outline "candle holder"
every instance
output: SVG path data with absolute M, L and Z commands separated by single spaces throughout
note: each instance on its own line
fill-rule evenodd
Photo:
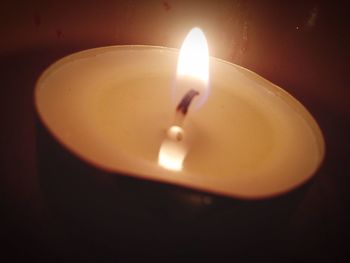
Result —
M 55 239 L 66 253 L 74 258 L 96 259 L 135 258 L 145 255 L 156 257 L 178 259 L 185 254 L 199 257 L 214 253 L 234 254 L 237 259 L 257 259 L 261 257 L 260 253 L 250 254 L 249 250 L 254 247 L 255 251 L 261 251 L 267 259 L 281 255 L 284 249 L 280 243 L 283 232 L 304 194 L 310 182 L 287 194 L 272 198 L 260 200 L 243 200 L 221 196 L 177 186 L 152 181 L 137 179 L 124 174 L 111 173 L 101 170 L 78 158 L 54 139 L 41 122 L 37 120 L 37 142 L 39 175 L 50 217 L 51 230 L 56 237 L 58 232 L 60 237 Z

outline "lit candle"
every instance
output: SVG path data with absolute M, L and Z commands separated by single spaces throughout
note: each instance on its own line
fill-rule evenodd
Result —
M 83 51 L 61 59 L 46 70 L 38 81 L 35 93 L 37 111 L 42 121 L 57 140 L 82 159 L 102 169 L 115 173 L 179 185 L 222 195 L 245 198 L 262 198 L 286 192 L 300 185 L 312 176 L 322 161 L 324 153 L 324 141 L 318 125 L 304 107 L 288 93 L 249 70 L 215 58 L 208 58 L 208 51 L 204 36 L 198 28 L 185 40 L 194 42 L 185 42 L 180 54 L 174 49 L 148 46 L 112 46 Z M 175 110 L 191 89 L 195 92 L 186 104 L 186 113 Z

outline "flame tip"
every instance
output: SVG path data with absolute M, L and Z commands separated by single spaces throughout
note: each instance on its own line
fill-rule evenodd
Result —
M 208 83 L 208 73 L 209 53 L 208 44 L 205 35 L 202 30 L 198 27 L 194 27 L 187 35 L 182 45 L 180 52 L 178 64 L 178 75 L 188 75 L 196 78 L 203 81 L 204 83 Z

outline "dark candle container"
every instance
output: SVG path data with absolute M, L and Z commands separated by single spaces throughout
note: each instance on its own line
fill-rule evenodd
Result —
M 73 257 L 100 258 L 112 259 L 118 257 L 137 258 L 141 255 L 157 257 L 171 257 L 175 259 L 183 255 L 198 257 L 219 253 L 233 255 L 238 259 L 257 259 L 263 256 L 269 258 L 281 255 L 285 252 L 281 241 L 283 229 L 287 227 L 290 219 L 305 191 L 307 184 L 285 195 L 262 200 L 241 200 L 193 190 L 188 188 L 135 178 L 131 176 L 103 171 L 80 159 L 55 140 L 38 119 L 37 128 L 39 171 L 40 180 L 49 212 L 54 229 L 60 233 L 62 245 Z M 250 254 L 251 248 L 260 253 Z

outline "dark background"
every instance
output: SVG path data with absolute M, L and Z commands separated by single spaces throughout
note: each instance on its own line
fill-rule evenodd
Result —
M 194 26 L 200 26 L 207 34 L 211 55 L 236 63 L 254 71 L 285 89 L 302 102 L 313 115 L 323 131 L 326 143 L 326 156 L 322 167 L 311 182 L 289 221 L 283 236 L 287 241 L 286 262 L 347 262 L 346 244 L 348 228 L 349 178 L 350 90 L 348 86 L 349 70 L 349 9 L 345 1 L 251 1 L 247 0 L 211 1 L 39 1 L 4 1 L 0 6 L 0 63 L 1 85 L 0 102 L 1 126 L 0 229 L 1 236 L 0 257 L 5 262 L 14 262 L 32 259 L 38 261 L 69 261 L 70 256 L 65 256 L 66 250 L 58 246 L 56 240 L 61 238 L 50 221 L 50 213 L 38 174 L 37 137 L 33 99 L 33 92 L 36 80 L 45 68 L 61 57 L 83 49 L 116 44 L 141 44 L 179 47 L 187 31 Z M 254 254 L 258 248 L 252 246 L 247 253 Z M 127 262 L 127 256 L 118 260 Z M 67 240 L 68 245 L 73 245 L 71 241 Z

